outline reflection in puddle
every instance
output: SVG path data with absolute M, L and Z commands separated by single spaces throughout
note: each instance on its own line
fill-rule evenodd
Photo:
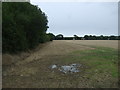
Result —
M 62 72 L 65 73 L 73 73 L 80 72 L 79 67 L 82 65 L 80 64 L 73 64 L 69 65 L 65 65 L 61 66 L 53 65 L 52 64 L 51 69 L 57 69 Z

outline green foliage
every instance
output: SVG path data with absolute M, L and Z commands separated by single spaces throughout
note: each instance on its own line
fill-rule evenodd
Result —
M 76 35 L 73 35 L 73 37 L 64 37 L 62 36 L 64 35 L 60 34 L 55 36 L 55 40 L 120 40 L 120 36 L 116 36 L 112 35 L 111 36 L 107 36 L 99 35 L 101 36 L 89 35 L 84 35 L 84 37 L 80 37 Z
M 91 50 L 87 50 L 75 51 L 71 53 L 71 56 L 73 56 L 75 56 L 71 58 L 70 56 L 70 58 L 70 59 L 67 60 L 71 61 L 69 60 L 76 62 L 80 62 L 79 61 L 84 63 L 90 67 L 92 68 L 87 70 L 89 71 L 87 72 L 94 72 L 95 69 L 98 70 L 99 75 L 102 71 L 102 73 L 106 73 L 106 72 L 110 74 L 112 75 L 110 76 L 117 77 L 118 77 L 118 73 L 117 69 L 118 71 L 118 65 L 117 67 L 118 63 L 118 50 L 110 48 L 102 47 L 96 47 L 96 48 Z
M 62 34 L 59 34 L 55 36 L 55 39 L 58 40 L 63 40 L 64 38 Z
M 50 40 L 50 35 L 49 37 L 46 33 L 48 27 L 47 24 L 48 22 L 47 17 L 44 12 L 40 11 L 42 10 L 36 6 L 29 4 L 31 3 L 23 2 L 5 2 L 1 5 L 3 5 L 3 11 L 2 9 L 3 23 L 2 21 L 3 29 L 3 33 L 2 31 L 3 39 L 3 52 L 16 52 L 25 50 L 36 47 L 39 43 L 43 43 Z
M 51 41 L 55 39 L 55 35 L 51 33 L 46 34 L 49 36 L 49 40 Z
M 109 36 L 104 36 L 102 35 L 98 36 L 92 35 L 94 36 L 90 35 L 86 35 L 84 36 L 85 40 L 120 40 L 119 36 L 113 36 L 115 35 Z
M 76 35 L 74 35 L 74 39 L 77 40 L 79 37 Z

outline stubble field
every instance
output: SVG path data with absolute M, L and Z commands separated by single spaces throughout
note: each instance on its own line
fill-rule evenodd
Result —
M 118 87 L 118 41 L 116 40 L 54 40 L 53 42 L 49 42 L 41 45 L 36 48 L 30 55 L 23 60 L 22 59 L 10 65 L 3 65 L 3 88 L 107 88 L 105 87 L 110 88 Z M 55 65 L 59 66 L 66 65 L 75 64 L 73 63 L 80 64 L 81 64 L 81 67 L 79 67 L 80 72 L 74 73 L 66 73 L 61 72 L 57 69 L 50 69 L 51 65 Z M 9 59 L 6 60 L 6 55 L 3 55 L 3 60 L 6 61 Z M 12 58 L 15 55 L 11 55 Z

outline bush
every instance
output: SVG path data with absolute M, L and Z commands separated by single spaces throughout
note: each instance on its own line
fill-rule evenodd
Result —
M 40 11 L 42 10 L 36 6 L 29 4 L 31 3 L 23 2 L 3 2 L 3 16 L 2 14 L 3 18 L 3 28 L 2 26 L 3 30 L 2 32 L 3 38 L 3 52 L 14 52 L 23 51 L 32 48 L 36 47 L 39 43 L 43 43 L 50 40 L 47 34 L 46 33 L 48 27 L 47 24 L 48 22 L 47 17 L 44 12 Z

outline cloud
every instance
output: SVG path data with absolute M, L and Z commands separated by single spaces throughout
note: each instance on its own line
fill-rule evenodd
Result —
M 114 2 L 91 2 L 87 3 L 83 2 L 75 3 L 77 2 L 72 3 L 64 2 L 59 3 L 57 2 L 48 2 L 46 3 L 36 3 L 42 10 L 43 11 L 47 14 L 49 22 L 49 28 L 48 32 L 54 32 L 52 33 L 57 34 L 61 33 L 65 35 L 66 36 L 71 36 L 76 33 L 77 34 L 81 36 L 82 35 L 87 34 L 91 34 L 102 35 L 100 34 L 107 35 L 117 35 L 118 33 L 118 4 Z

